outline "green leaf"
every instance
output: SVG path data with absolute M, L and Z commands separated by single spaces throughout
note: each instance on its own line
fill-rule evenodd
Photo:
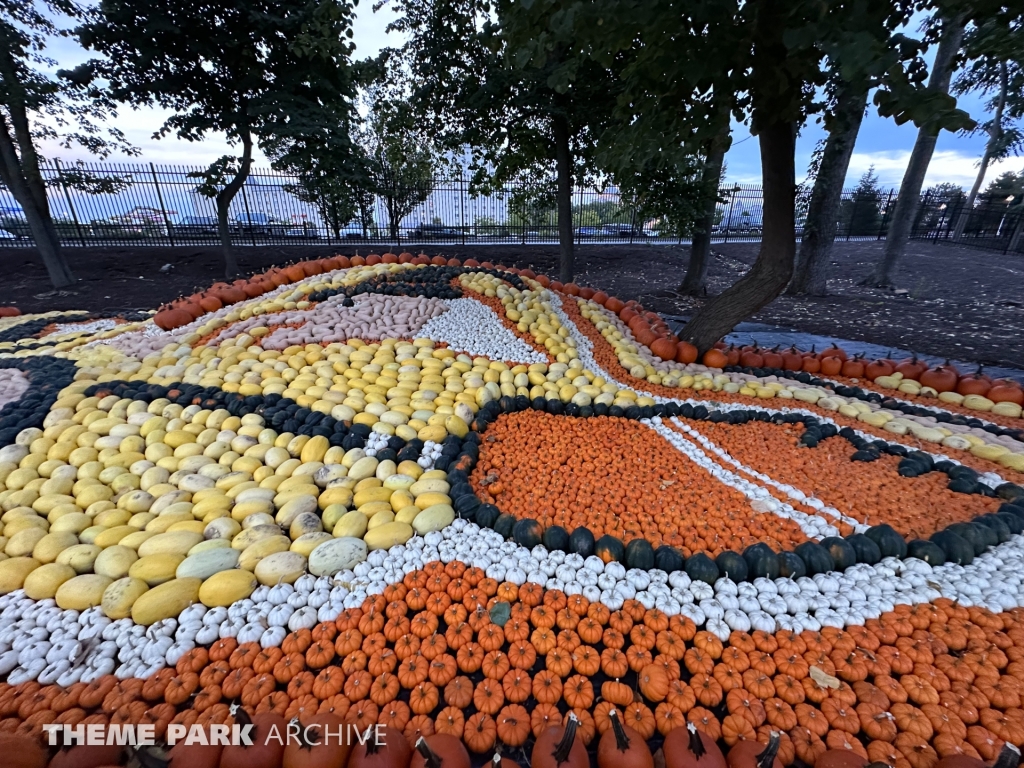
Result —
M 493 605 L 489 611 L 490 622 L 503 628 L 510 618 L 511 605 L 507 602 L 498 602 Z

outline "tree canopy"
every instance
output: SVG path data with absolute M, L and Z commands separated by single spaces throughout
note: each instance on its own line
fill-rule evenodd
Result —
M 616 81 L 605 67 L 575 51 L 570 45 L 553 45 L 538 49 L 531 47 L 531 41 L 548 38 L 548 29 L 557 15 L 573 4 L 562 0 L 528 3 L 493 0 L 390 0 L 400 17 L 388 28 L 408 35 L 408 42 L 399 53 L 413 85 L 410 100 L 440 144 L 454 154 L 468 153 L 473 190 L 497 189 L 510 180 L 549 178 L 555 188 L 561 252 L 560 279 L 571 281 L 574 267 L 571 193 L 574 182 L 578 184 L 597 171 L 596 144 L 612 106 Z
M 764 197 L 764 227 L 759 257 L 749 272 L 730 288 L 704 305 L 681 334 L 705 350 L 742 320 L 769 302 L 786 287 L 792 274 L 795 249 L 794 216 L 795 189 L 794 166 L 795 134 L 809 116 L 830 108 L 823 89 L 831 77 L 877 83 L 874 101 L 881 113 L 901 122 L 935 122 L 955 128 L 969 125 L 968 115 L 955 109 L 954 98 L 924 88 L 928 70 L 921 55 L 923 44 L 902 33 L 917 5 L 907 0 L 806 0 L 742 3 L 734 0 L 678 2 L 674 0 L 578 0 L 556 10 L 546 35 L 538 35 L 527 47 L 534 56 L 553 46 L 570 46 L 619 74 L 615 118 L 631 128 L 620 132 L 605 150 L 607 157 L 655 156 L 710 139 L 718 130 L 714 116 L 724 108 L 749 124 L 760 143 Z M 571 82 L 578 75 L 565 66 L 559 73 Z
M 113 102 L 104 90 L 92 84 L 81 69 L 73 71 L 59 70 L 54 77 L 48 71 L 58 63 L 47 54 L 47 41 L 67 33 L 57 22 L 61 17 L 71 20 L 81 17 L 82 9 L 72 0 L 47 0 L 43 2 L 5 2 L 0 5 L 0 179 L 22 207 L 30 230 L 55 288 L 71 285 L 75 278 L 61 252 L 59 239 L 50 214 L 37 145 L 42 140 L 58 141 L 66 149 L 77 145 L 103 158 L 116 149 L 129 155 L 135 152 L 120 130 L 108 121 L 114 116 Z M 89 187 L 95 180 L 80 175 L 82 186 Z
M 141 4 L 127 0 L 104 0 L 77 31 L 82 44 L 105 57 L 91 63 L 93 74 L 109 83 L 110 98 L 133 105 L 156 105 L 174 112 L 155 134 L 158 138 L 172 133 L 185 140 L 197 141 L 212 133 L 222 133 L 230 143 L 242 147 L 239 158 L 220 158 L 207 172 L 205 190 L 215 193 L 226 272 L 232 276 L 238 268 L 231 246 L 228 218 L 229 205 L 250 172 L 254 142 L 270 156 L 281 157 L 299 153 L 304 145 L 344 148 L 352 143 L 349 134 L 355 88 L 351 64 L 353 3 L 346 0 L 299 0 L 285 4 L 263 0 L 181 0 L 177 2 Z

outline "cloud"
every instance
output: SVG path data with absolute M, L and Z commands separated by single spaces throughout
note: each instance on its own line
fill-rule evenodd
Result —
M 847 177 L 847 185 L 852 186 L 873 165 L 881 186 L 900 186 L 911 153 L 908 149 L 896 151 L 853 152 Z M 955 150 L 938 150 L 933 155 L 925 178 L 924 187 L 943 182 L 958 184 L 969 190 L 978 172 L 978 156 Z M 1000 174 L 1009 171 L 1019 172 L 1024 170 L 1024 157 L 1012 157 L 990 164 L 985 179 L 993 179 Z

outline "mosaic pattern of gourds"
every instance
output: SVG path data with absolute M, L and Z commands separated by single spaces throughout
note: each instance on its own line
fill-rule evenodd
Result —
M 835 347 L 819 352 L 718 346 L 701 358 L 653 313 L 604 293 L 494 264 L 390 254 L 306 261 L 210 289 L 144 315 L 108 319 L 75 312 L 0 318 L 0 764 L 19 768 L 157 765 L 239 768 L 562 766 L 705 768 L 837 767 L 970 768 L 1017 765 L 1024 734 L 1024 395 L 1019 384 L 910 360 L 860 360 Z M 43 724 L 150 724 L 161 737 L 171 725 L 253 723 L 257 733 L 296 721 L 307 735 L 294 744 L 49 747 Z M 328 746 L 307 736 L 346 725 L 359 733 L 383 724 L 386 746 Z

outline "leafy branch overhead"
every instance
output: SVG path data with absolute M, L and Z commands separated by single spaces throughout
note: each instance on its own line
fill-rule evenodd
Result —
M 155 134 L 156 138 L 173 134 L 188 141 L 198 141 L 215 132 L 242 149 L 238 159 L 220 158 L 204 173 L 203 193 L 215 197 L 226 272 L 232 276 L 237 270 L 228 223 L 229 206 L 250 172 L 254 144 L 273 157 L 285 157 L 298 146 L 320 144 L 351 148 L 350 126 L 355 116 L 353 105 L 355 86 L 351 64 L 353 4 L 345 0 L 304 0 L 284 4 L 261 0 L 238 0 L 221 4 L 200 0 L 142 5 L 128 0 L 110 0 L 91 10 L 77 33 L 82 44 L 104 56 L 90 64 L 95 74 L 107 82 L 111 99 L 136 106 L 155 105 L 173 112 Z
M 126 140 L 123 133 L 112 123 L 114 102 L 106 91 L 94 83 L 88 68 L 50 73 L 57 63 L 46 51 L 48 42 L 69 34 L 54 20 L 61 17 L 77 21 L 81 16 L 81 8 L 70 0 L 50 0 L 46 2 L 6 2 L 0 5 L 0 180 L 20 205 L 54 287 L 68 286 L 75 280 L 62 254 L 58 235 L 50 213 L 37 145 L 47 140 L 67 149 L 80 147 L 103 158 L 116 151 L 130 155 L 138 152 Z M 108 186 L 92 184 L 79 174 L 70 176 L 64 181 L 89 191 L 105 191 Z

